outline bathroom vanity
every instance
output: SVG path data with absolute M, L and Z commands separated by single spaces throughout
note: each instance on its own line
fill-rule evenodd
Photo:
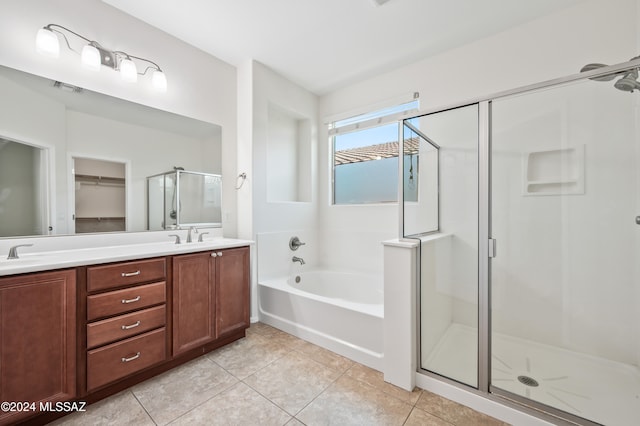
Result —
M 0 363 L 0 400 L 14 404 L 0 413 L 0 424 L 12 424 L 22 421 L 43 424 L 65 413 L 56 411 L 56 402 L 77 401 L 92 403 L 245 336 L 249 324 L 250 242 L 220 238 L 211 241 L 177 245 L 164 243 L 72 250 L 17 259 L 14 267 L 3 259 L 0 269 Z

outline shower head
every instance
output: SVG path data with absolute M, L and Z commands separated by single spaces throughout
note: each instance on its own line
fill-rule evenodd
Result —
M 622 78 L 614 83 L 614 87 L 618 89 L 623 91 L 632 92 L 640 89 L 640 82 L 637 81 L 638 77 L 638 69 L 633 69 L 625 74 Z
M 600 68 L 608 66 L 609 65 L 597 63 L 591 63 L 586 65 L 581 68 L 580 72 L 586 72 L 594 70 Z M 618 75 L 622 73 L 611 73 L 613 74 L 608 74 L 596 77 L 589 78 L 592 80 L 597 81 L 611 81 Z
M 182 171 L 186 170 L 183 168 L 185 167 L 175 166 L 173 167 L 174 171 L 178 171 L 178 170 Z

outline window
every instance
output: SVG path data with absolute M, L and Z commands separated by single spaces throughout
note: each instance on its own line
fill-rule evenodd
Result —
M 333 149 L 333 204 L 339 205 L 398 202 L 398 177 L 399 119 L 418 110 L 418 94 L 416 93 L 413 101 L 334 122 L 329 125 L 329 134 Z M 413 158 L 414 168 L 417 163 L 417 158 Z

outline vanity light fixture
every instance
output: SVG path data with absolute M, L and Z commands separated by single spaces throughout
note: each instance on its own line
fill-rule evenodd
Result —
M 62 36 L 68 48 L 72 51 L 80 55 L 82 64 L 85 68 L 95 71 L 99 71 L 103 65 L 119 72 L 123 81 L 133 83 L 137 81 L 138 75 L 146 75 L 151 71 L 151 84 L 158 92 L 167 92 L 167 80 L 165 74 L 155 62 L 141 57 L 131 55 L 125 52 L 109 50 L 97 42 L 81 35 L 65 27 L 55 24 L 49 24 L 38 30 L 36 38 L 36 51 L 45 56 L 58 58 L 60 53 L 60 45 L 58 35 Z M 86 43 L 80 52 L 72 47 L 66 33 L 71 34 L 81 39 Z M 143 72 L 139 72 L 135 61 L 144 63 L 145 67 Z

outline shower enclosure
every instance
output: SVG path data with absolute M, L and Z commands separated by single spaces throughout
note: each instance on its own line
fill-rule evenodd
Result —
M 419 330 L 419 369 L 426 374 L 542 416 L 581 424 L 634 425 L 640 417 L 640 111 L 640 83 L 634 82 L 640 62 L 636 60 L 621 65 L 590 67 L 587 72 L 517 90 L 405 120 L 402 140 L 405 166 L 409 155 L 416 156 L 414 137 L 419 145 L 414 183 L 431 189 L 419 192 L 419 198 L 402 200 L 402 237 L 420 239 Z M 400 171 L 405 187 L 409 184 L 407 170 Z
M 221 207 L 222 179 L 220 175 L 188 171 L 177 167 L 171 171 L 147 177 L 147 186 L 148 214 L 147 229 L 152 230 L 174 229 L 186 226 L 222 227 L 222 211 Z

